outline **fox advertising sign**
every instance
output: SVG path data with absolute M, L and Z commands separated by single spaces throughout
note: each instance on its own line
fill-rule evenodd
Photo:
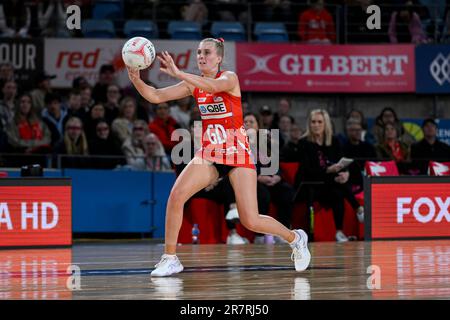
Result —
M 237 43 L 236 47 L 237 71 L 240 79 L 241 87 L 244 91 L 321 92 L 351 93 L 364 92 L 415 92 L 415 78 L 414 45 L 315 45 L 271 44 L 253 44 Z
M 432 238 L 450 237 L 450 177 L 371 177 L 366 179 L 366 193 L 365 197 L 367 211 L 366 227 L 365 234 L 370 239 Z
M 70 179 L 25 179 L 11 178 L 11 179 L 0 179 L 0 247 L 10 247 L 23 246 L 27 247 L 40 246 L 67 246 L 72 244 L 72 220 L 71 183 Z

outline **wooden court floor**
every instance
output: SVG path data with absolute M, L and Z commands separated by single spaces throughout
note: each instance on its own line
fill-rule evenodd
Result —
M 175 277 L 151 279 L 150 273 L 162 252 L 164 246 L 146 241 L 122 241 L 86 243 L 77 243 L 71 248 L 62 249 L 14 250 L 0 250 L 0 299 L 200 299 L 264 300 L 293 299 L 303 300 L 316 299 L 450 299 L 450 240 L 354 242 L 339 244 L 331 242 L 311 243 L 312 262 L 309 269 L 300 273 L 295 271 L 290 259 L 291 249 L 286 245 L 242 245 L 238 246 L 216 245 L 179 245 L 179 256 L 186 270 Z M 368 282 L 370 265 L 372 270 L 378 270 Z M 73 273 L 67 273 L 70 266 Z

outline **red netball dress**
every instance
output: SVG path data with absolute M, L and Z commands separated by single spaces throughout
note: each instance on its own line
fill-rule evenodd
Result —
M 237 97 L 225 92 L 213 93 L 208 93 L 196 87 L 193 94 L 196 100 L 200 113 L 202 121 L 202 140 L 201 147 L 195 155 L 214 163 L 237 167 L 255 168 L 251 155 L 248 138 L 243 123 L 243 116 L 241 102 L 241 98 Z M 215 78 L 221 77 L 222 72 L 219 72 Z

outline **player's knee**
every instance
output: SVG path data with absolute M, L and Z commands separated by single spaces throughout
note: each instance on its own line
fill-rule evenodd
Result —
M 185 202 L 187 201 L 186 196 L 186 192 L 185 192 L 180 188 L 175 188 L 171 190 L 168 200 L 168 206 L 184 206 Z
M 244 220 L 241 216 L 240 221 L 244 227 L 251 231 L 258 231 L 258 227 L 259 223 L 257 222 L 259 222 L 257 218 L 244 218 Z

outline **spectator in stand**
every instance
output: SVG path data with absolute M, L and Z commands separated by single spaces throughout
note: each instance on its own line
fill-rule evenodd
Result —
M 36 80 L 37 88 L 31 91 L 31 93 L 33 100 L 33 105 L 35 109 L 38 114 L 42 112 L 44 109 L 46 105 L 45 98 L 47 94 L 52 93 L 51 85 L 50 80 L 56 78 L 56 76 L 54 75 L 49 75 L 45 73 L 39 73 L 37 76 Z
M 202 0 L 190 0 L 188 5 L 184 5 L 181 9 L 181 14 L 183 18 L 183 20 L 187 21 L 191 21 L 199 23 L 202 25 L 207 22 L 208 18 L 208 9 Z
M 383 140 L 375 146 L 377 154 L 378 159 L 386 161 L 389 160 L 394 160 L 398 166 L 399 172 L 403 173 L 407 173 L 408 171 L 407 163 L 410 161 L 410 149 L 408 145 L 399 140 L 399 134 L 397 128 L 394 123 L 388 122 L 384 127 L 383 136 Z
M 400 141 L 401 141 L 409 146 L 413 143 L 416 142 L 414 137 L 405 130 L 402 123 L 399 119 L 395 111 L 389 107 L 385 107 L 381 112 L 375 119 L 375 124 L 373 130 L 376 142 L 382 144 L 384 141 L 384 128 L 385 124 L 389 123 L 393 123 L 396 127 L 397 131 L 400 136 Z
M 91 167 L 95 168 L 110 169 L 114 168 L 118 165 L 122 163 L 122 159 L 118 157 L 123 155 L 120 147 L 116 141 L 112 136 L 110 128 L 108 124 L 105 120 L 99 120 L 96 127 L 96 136 L 92 139 L 88 141 L 90 152 L 91 155 L 108 156 L 117 156 L 117 158 L 102 158 L 104 157 L 94 158 L 96 157 L 91 158 Z
M 23 94 L 19 99 L 19 104 L 16 110 L 13 121 L 9 124 L 7 128 L 8 142 L 12 149 L 11 151 L 15 153 L 24 153 L 28 154 L 35 153 L 45 153 L 50 152 L 51 134 L 47 126 L 39 117 L 34 110 L 32 103 L 32 99 L 30 94 Z
M 249 113 L 244 116 L 244 125 L 248 133 L 250 144 L 254 158 L 258 175 L 257 177 L 258 199 L 258 207 L 261 214 L 267 214 L 269 210 L 269 205 L 271 201 L 277 206 L 278 210 L 277 214 L 280 222 L 287 227 L 290 227 L 294 202 L 293 201 L 295 191 L 289 184 L 282 180 L 280 169 L 277 173 L 270 175 L 262 175 L 262 168 L 270 166 L 270 163 L 266 164 L 268 161 L 267 157 L 271 157 L 275 155 L 271 153 L 270 144 L 268 146 L 268 152 L 264 152 L 259 148 L 259 125 L 256 114 Z
M 119 112 L 119 116 L 112 123 L 112 131 L 115 137 L 119 142 L 121 146 L 127 138 L 131 137 L 132 133 L 133 126 L 133 122 L 137 119 L 136 114 L 136 102 L 134 98 L 130 97 L 126 97 L 120 102 Z
M 274 113 L 273 118 L 273 124 L 271 129 L 278 129 L 279 127 L 279 122 L 281 117 L 283 116 L 287 116 L 291 117 L 293 123 L 295 121 L 294 120 L 290 115 L 289 113 L 291 108 L 291 103 L 289 99 L 285 97 L 284 97 L 280 99 L 278 103 L 277 112 Z
M 98 81 L 95 85 L 92 92 L 92 97 L 96 103 L 107 103 L 107 91 L 109 86 L 115 83 L 115 69 L 113 65 L 105 64 L 101 66 L 99 73 L 99 77 Z
M 158 138 L 154 133 L 148 133 L 144 140 L 144 151 L 145 157 L 138 158 L 134 164 L 132 165 L 132 169 L 137 170 L 162 171 L 168 171 L 172 170 L 171 164 L 169 159 L 166 154 L 161 142 Z
M 48 93 L 45 98 L 45 102 L 47 107 L 42 111 L 42 118 L 49 128 L 51 133 L 52 146 L 57 145 L 63 139 L 64 129 L 64 124 L 66 123 L 67 111 L 61 107 L 61 98 L 58 94 L 52 93 Z
M 169 112 L 169 106 L 166 102 L 156 105 L 155 112 L 156 116 L 154 120 L 149 125 L 149 130 L 157 135 L 159 139 L 162 143 L 167 154 L 170 155 L 172 148 L 178 143 L 175 141 L 171 141 L 172 132 L 181 127 L 179 125 L 170 115 Z
M 120 88 L 116 85 L 113 84 L 108 86 L 107 91 L 107 101 L 104 105 L 105 109 L 105 120 L 107 120 L 109 124 L 113 124 L 112 123 L 119 115 L 119 109 L 120 107 L 119 102 L 121 98 Z
M 90 86 L 88 82 L 85 77 L 81 76 L 77 77 L 72 81 L 72 88 L 80 91 Z
M 93 105 L 88 114 L 88 116 L 85 120 L 84 124 L 85 130 L 86 135 L 88 139 L 92 139 L 96 134 L 96 127 L 98 122 L 105 119 L 105 110 L 103 105 L 99 103 Z
M 29 30 L 32 23 L 32 18 L 31 9 L 29 5 L 17 0 L 12 0 L 8 1 L 4 1 L 0 6 L 0 37 L 25 38 L 29 36 Z
M 85 112 L 88 112 L 95 103 L 95 102 L 92 98 L 92 90 L 90 86 L 86 86 L 88 87 L 83 87 L 80 89 L 81 101 L 81 108 L 87 111 Z
M 46 2 L 39 2 L 37 6 L 38 16 L 39 22 L 39 26 L 41 30 L 41 37 L 69 37 L 70 35 L 69 30 L 66 25 L 67 14 L 66 13 L 66 7 L 70 4 L 65 1 L 61 0 L 54 0 Z
M 428 43 L 429 41 L 423 29 L 421 20 L 418 14 L 414 10 L 412 1 L 406 1 L 404 6 L 401 10 L 395 11 L 392 13 L 388 32 L 391 43 L 410 43 L 419 44 Z
M 15 80 L 14 69 L 11 63 L 1 63 L 0 66 L 0 88 L 3 88 L 5 82 L 8 81 L 13 81 Z M 1 92 L 0 93 L 0 99 L 3 99 L 3 96 Z
M 269 106 L 265 105 L 261 108 L 260 112 L 261 124 L 261 129 L 271 129 L 275 126 L 274 121 L 274 116 Z
M 67 121 L 69 117 L 76 117 L 80 118 L 83 122 L 85 122 L 87 117 L 88 117 L 88 111 L 84 108 L 82 106 L 81 100 L 82 102 L 80 91 L 77 89 L 73 89 L 69 94 L 69 96 L 67 108 Z
M 133 129 L 131 137 L 126 140 L 125 141 L 122 146 L 122 153 L 126 156 L 127 164 L 132 167 L 136 164 L 140 158 L 143 158 L 145 154 L 144 139 L 149 134 L 148 128 L 148 124 L 144 121 L 139 119 L 134 121 L 133 125 Z
M 83 125 L 80 119 L 75 117 L 71 117 L 66 123 L 65 128 L 64 138 L 55 148 L 56 154 L 63 155 L 71 155 L 75 157 L 63 157 L 61 163 L 63 168 L 86 168 L 89 164 L 89 160 L 84 157 L 79 156 L 89 156 L 89 150 L 87 141 L 86 136 L 83 129 Z
M 335 236 L 337 242 L 345 242 L 349 240 L 343 232 L 344 216 L 344 199 L 348 200 L 351 205 L 356 212 L 359 220 L 363 221 L 364 210 L 355 198 L 348 183 L 349 177 L 349 173 L 347 169 L 342 167 L 338 163 L 343 156 L 342 150 L 338 139 L 333 136 L 331 121 L 327 111 L 320 109 L 316 109 L 311 111 L 308 117 L 307 124 L 307 129 L 302 139 L 301 146 L 301 157 L 300 161 L 301 165 L 296 178 L 296 186 L 299 187 L 302 182 L 316 182 L 323 183 L 309 186 L 304 185 L 300 193 L 301 197 L 307 194 L 303 188 L 309 188 L 312 192 L 312 198 L 308 199 L 310 203 L 317 201 L 326 207 L 330 207 L 333 211 L 335 224 L 337 232 Z
M 357 120 L 360 122 L 361 126 L 361 140 L 373 145 L 375 142 L 375 138 L 372 133 L 368 131 L 368 125 L 363 113 L 364 112 L 354 109 L 353 109 L 347 114 L 346 121 L 352 118 Z
M 0 102 L 0 127 L 5 128 L 13 121 L 14 115 L 17 109 L 17 84 L 13 79 L 8 81 L 4 82 L 2 89 L 2 94 L 3 98 Z
M 450 146 L 445 143 L 440 141 L 437 137 L 437 133 L 438 125 L 434 119 L 428 118 L 423 121 L 422 128 L 424 134 L 424 138 L 419 142 L 416 143 L 411 146 L 411 158 L 414 163 L 414 167 L 418 169 L 420 174 L 426 175 L 428 171 L 428 165 L 429 161 L 445 162 L 450 161 Z
M 170 110 L 170 114 L 173 119 L 179 124 L 181 128 L 189 129 L 189 125 L 191 117 L 190 110 L 191 112 L 192 103 L 191 96 L 188 96 L 177 100 L 177 104 L 171 107 Z M 197 106 L 194 107 L 197 108 Z
M 352 191 L 355 195 L 363 190 L 363 178 L 362 173 L 366 161 L 374 161 L 377 156 L 374 146 L 371 144 L 362 140 L 362 134 L 363 128 L 360 119 L 356 118 L 349 118 L 346 123 L 346 138 L 347 138 L 342 146 L 343 154 L 345 157 L 355 160 L 349 167 L 349 174 L 350 172 L 349 182 L 352 188 Z
M 299 15 L 298 32 L 300 38 L 303 42 L 315 44 L 328 44 L 336 42 L 336 35 L 334 22 L 332 16 L 324 6 L 324 0 L 312 0 L 312 6 L 308 9 Z
M 300 142 L 303 132 L 301 128 L 297 125 L 293 124 L 290 131 L 290 137 L 288 142 L 283 148 L 280 153 L 280 161 L 285 162 L 300 162 L 300 150 L 301 145 Z
M 292 127 L 294 123 L 292 117 L 287 115 L 284 115 L 280 117 L 279 124 L 279 148 L 282 149 L 288 142 L 290 138 L 290 132 Z

